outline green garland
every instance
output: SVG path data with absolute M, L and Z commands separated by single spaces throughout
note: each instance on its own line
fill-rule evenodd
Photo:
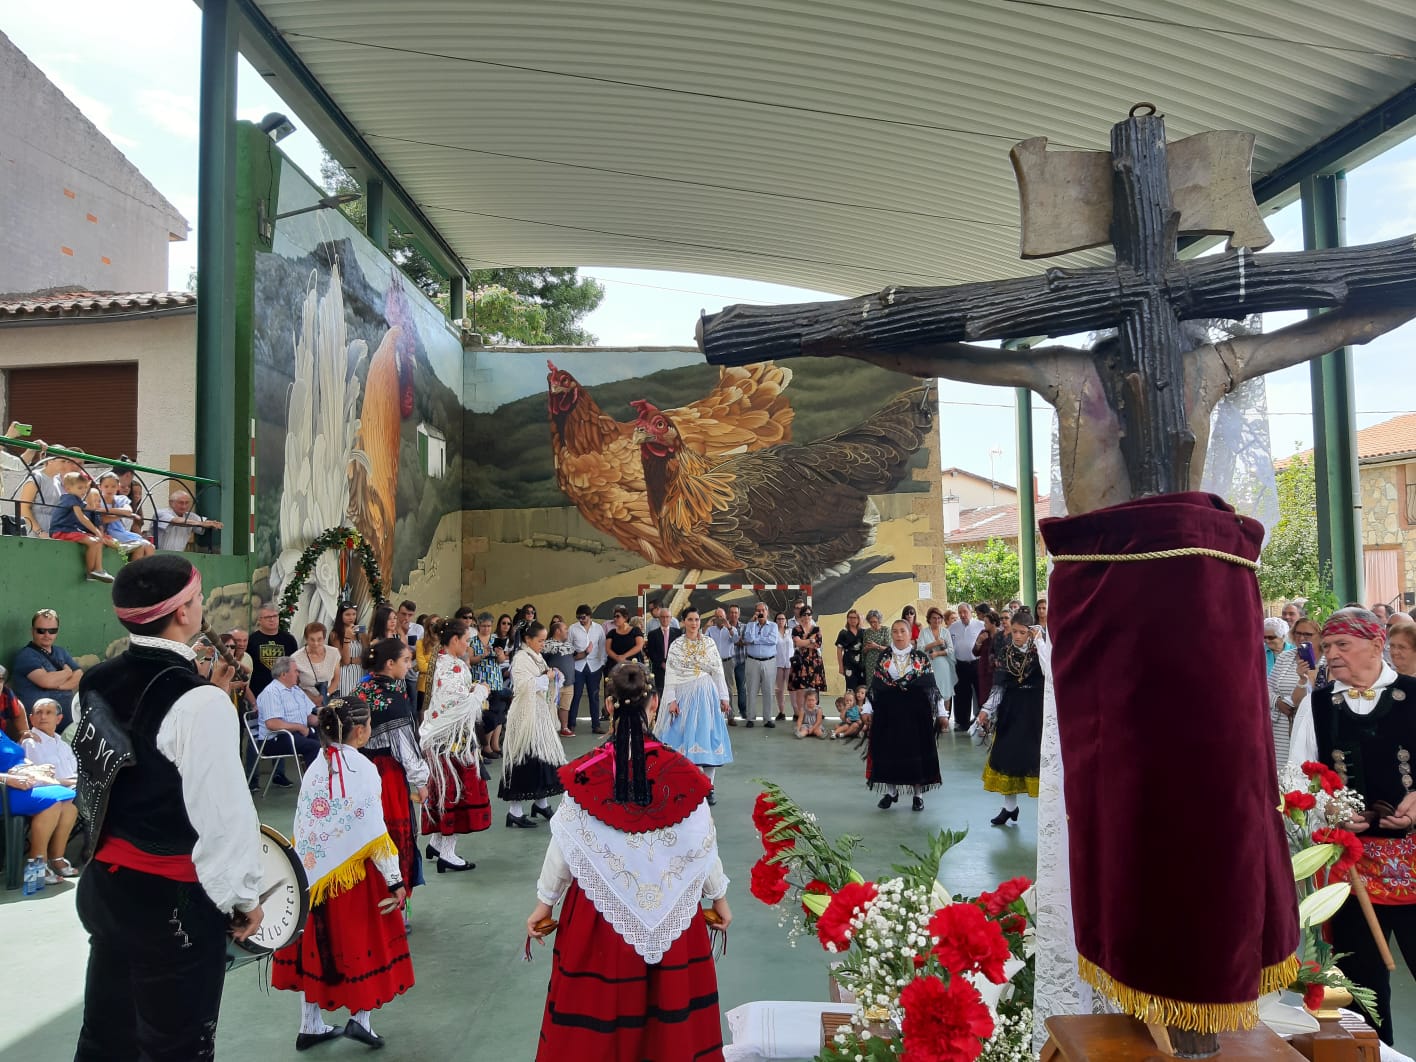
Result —
M 326 530 L 313 540 L 303 551 L 282 591 L 279 607 L 279 623 L 281 631 L 286 631 L 298 606 L 302 589 L 321 554 L 330 549 L 349 549 L 357 552 L 361 561 L 365 577 L 377 607 L 388 603 L 377 560 L 372 549 L 358 530 L 341 526 Z

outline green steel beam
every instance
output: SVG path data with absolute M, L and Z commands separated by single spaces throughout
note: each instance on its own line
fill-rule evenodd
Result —
M 460 320 L 466 317 L 466 277 L 459 275 L 455 275 L 450 278 L 450 284 L 448 308 L 448 315 L 451 320 Z
M 364 192 L 366 212 L 366 234 L 377 247 L 387 255 L 389 248 L 389 223 L 384 180 L 372 178 L 366 182 Z
M 1038 591 L 1036 577 L 1037 553 L 1032 417 L 1032 393 L 1027 387 L 1015 388 L 1016 423 L 1018 458 L 1019 538 L 1020 588 L 1020 600 L 1030 607 L 1035 604 Z
M 1361 531 L 1361 503 L 1356 444 L 1354 379 L 1350 348 L 1344 347 L 1310 363 L 1314 436 L 1314 465 L 1317 495 L 1320 564 L 1330 572 L 1332 589 L 1340 602 L 1361 602 L 1364 594 L 1364 572 Z M 1345 176 L 1339 172 L 1306 177 L 1300 187 L 1305 248 L 1316 249 L 1342 246 L 1345 236 Z
M 235 130 L 237 33 L 234 0 L 205 0 L 202 15 L 200 63 L 197 249 L 198 273 L 196 435 L 196 473 L 223 486 L 200 491 L 199 511 L 215 515 L 228 529 L 218 535 L 220 553 L 231 554 L 235 537 L 236 445 L 236 411 L 231 399 L 236 392 L 234 265 L 235 261 L 234 206 L 236 151 Z

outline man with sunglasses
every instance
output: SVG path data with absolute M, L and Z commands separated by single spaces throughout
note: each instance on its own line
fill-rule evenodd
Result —
M 83 675 L 83 670 L 69 652 L 56 643 L 60 625 L 57 612 L 51 609 L 40 609 L 31 619 L 32 640 L 16 654 L 11 670 L 11 688 L 26 708 L 47 697 L 57 700 L 61 707 L 61 719 L 57 729 L 61 734 L 72 722 L 71 701 Z

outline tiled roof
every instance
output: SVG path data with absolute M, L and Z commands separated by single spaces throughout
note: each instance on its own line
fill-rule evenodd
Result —
M 129 293 L 74 291 L 52 292 L 0 295 L 0 320 L 26 320 L 71 317 L 107 317 L 151 313 L 157 311 L 177 311 L 196 308 L 196 293 L 180 291 Z
M 1359 462 L 1377 462 L 1395 457 L 1416 454 L 1416 413 L 1401 415 L 1360 430 L 1356 434 Z M 1275 468 L 1285 468 L 1292 458 L 1286 458 L 1275 462 Z M 1314 453 L 1310 448 L 1295 456 L 1311 458 Z
M 945 546 L 984 543 L 993 538 L 1004 539 L 1014 539 L 1018 538 L 1019 518 L 1019 507 L 1015 505 L 997 505 L 968 509 L 960 511 L 960 528 L 945 535 Z M 1036 519 L 1040 520 L 1050 515 L 1050 497 L 1045 496 L 1035 502 Z

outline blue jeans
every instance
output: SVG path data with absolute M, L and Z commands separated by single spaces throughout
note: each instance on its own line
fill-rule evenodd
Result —
M 734 689 L 736 694 L 738 715 L 748 718 L 748 699 L 746 689 L 746 674 L 747 662 L 745 658 L 736 662 L 733 667 L 734 679 Z
M 600 728 L 600 687 L 601 669 L 592 670 L 588 668 L 575 671 L 572 699 L 568 714 L 568 729 L 575 729 L 581 695 L 583 690 L 587 697 L 590 722 L 593 729 Z

